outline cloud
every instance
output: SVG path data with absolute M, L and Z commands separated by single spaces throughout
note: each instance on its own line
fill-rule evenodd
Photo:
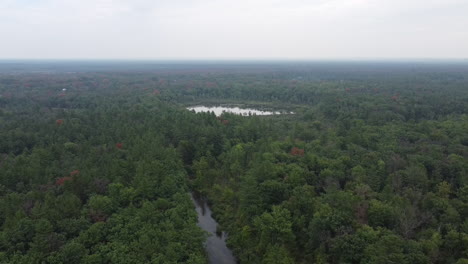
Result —
M 0 58 L 145 58 L 149 59 L 166 58 L 298 58 L 302 59 L 327 58 L 400 58 L 410 57 L 455 58 L 468 57 L 468 1 L 462 0 L 300 0 L 160 0 L 156 1 L 140 0 L 0 0 L 0 32 L 2 39 Z

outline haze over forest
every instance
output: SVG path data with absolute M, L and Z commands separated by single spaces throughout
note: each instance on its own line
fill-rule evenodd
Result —
M 162 1 L 140 0 L 131 1 L 121 0 L 1 0 L 0 5 L 0 32 L 2 37 L 0 53 L 0 59 L 173 59 L 181 60 L 194 59 L 216 60 L 223 59 L 297 59 L 301 60 L 320 59 L 409 59 L 428 58 L 459 59 L 468 57 L 468 1 L 462 0 L 279 0 L 240 0 L 236 1 L 222 0 L 180 0 Z

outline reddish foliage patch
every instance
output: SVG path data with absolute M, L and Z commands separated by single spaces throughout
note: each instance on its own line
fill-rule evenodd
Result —
M 369 206 L 367 202 L 361 202 L 361 204 L 359 204 L 356 210 L 356 216 L 360 224 L 368 224 L 368 212 Z
M 107 189 L 108 184 L 109 186 L 110 181 L 106 179 L 95 179 L 93 182 L 93 188 L 98 194 L 102 194 L 106 193 Z
M 56 121 L 57 126 L 58 125 L 62 125 L 64 121 L 63 119 L 59 119 L 57 120 Z
M 68 181 L 72 180 L 72 177 L 68 177 L 69 176 L 65 177 L 62 177 L 57 179 L 55 183 L 56 186 L 60 186 L 64 185 L 65 182 Z
M 205 85 L 206 87 L 211 88 L 216 88 L 217 86 L 217 84 L 213 82 L 206 82 Z
M 116 148 L 121 149 L 123 148 L 123 143 L 116 143 Z
M 70 175 L 70 176 L 74 176 L 79 174 L 81 172 L 79 170 L 75 170 L 71 172 Z
M 291 150 L 290 154 L 294 156 L 304 156 L 304 149 L 300 149 L 296 147 L 293 147 Z
M 345 92 L 348 92 L 352 90 L 349 88 L 344 89 L 347 91 Z
M 93 222 L 105 222 L 107 220 L 107 216 L 105 214 L 98 210 L 90 210 L 90 211 L 89 215 Z
M 26 200 L 23 204 L 23 209 L 27 215 L 30 215 L 32 210 L 34 206 L 34 202 L 35 201 L 27 199 L 29 200 Z
M 224 125 L 228 125 L 229 124 L 229 120 L 224 119 L 222 116 L 217 117 L 217 119 Z
M 153 91 L 154 96 L 155 95 L 159 95 L 160 93 L 161 92 L 157 89 Z

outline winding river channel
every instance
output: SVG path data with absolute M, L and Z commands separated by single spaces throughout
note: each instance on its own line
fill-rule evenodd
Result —
M 210 234 L 205 243 L 206 252 L 207 252 L 210 264 L 236 264 L 237 262 L 230 249 L 226 246 L 226 242 L 227 235 L 224 231 L 219 235 L 216 234 L 217 227 L 217 223 L 211 216 L 211 210 L 209 207 L 205 198 L 201 197 L 195 193 L 191 193 L 191 198 L 196 207 L 196 211 L 198 216 L 198 226 Z

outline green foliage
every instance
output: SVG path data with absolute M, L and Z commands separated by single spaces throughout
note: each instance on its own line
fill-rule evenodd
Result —
M 175 66 L 167 66 L 170 70 L 146 72 L 97 72 L 0 74 L 0 263 L 207 263 L 203 244 L 207 235 L 196 225 L 197 217 L 187 193 L 192 189 L 207 196 L 220 229 L 229 232 L 227 243 L 241 263 L 438 263 L 466 263 L 468 258 L 468 136 L 468 71 L 466 65 L 346 64 L 340 65 L 332 63 L 270 66 L 226 66 L 212 71 L 202 65 L 194 71 L 183 71 Z M 185 110 L 183 104 L 214 103 L 224 102 L 292 111 L 296 114 L 268 116 L 238 116 L 226 113 L 218 118 L 212 113 L 196 114 Z

